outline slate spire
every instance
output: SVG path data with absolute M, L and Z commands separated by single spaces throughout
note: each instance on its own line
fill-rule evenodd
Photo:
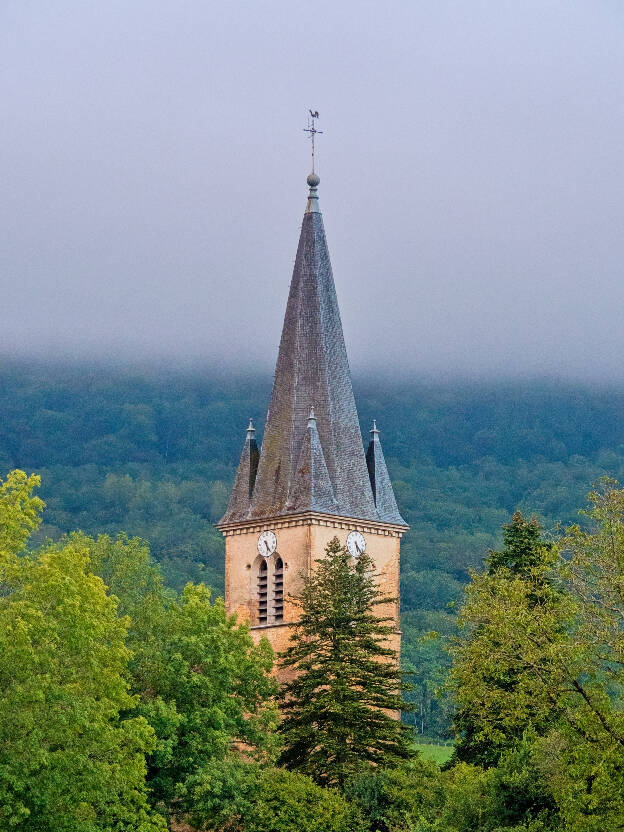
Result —
M 373 422 L 373 426 L 370 432 L 370 440 L 366 456 L 370 479 L 379 519 L 383 522 L 406 525 L 399 512 L 383 453 L 375 419 Z
M 406 525 L 398 511 L 375 425 L 366 458 L 364 454 L 328 249 L 318 199 L 319 176 L 312 172 L 307 179 L 309 191 L 290 288 L 262 447 L 259 453 L 251 420 L 227 511 L 219 524 L 265 519 L 311 511 L 366 520 Z
M 241 455 L 235 481 L 226 512 L 221 522 L 234 522 L 246 519 L 249 515 L 251 503 L 251 497 L 254 487 L 259 461 L 259 451 L 255 435 L 255 430 L 252 419 L 250 418 L 245 441 Z
M 318 199 L 319 176 L 311 173 L 307 180 L 310 190 L 302 226 L 286 311 L 257 475 L 251 503 L 250 518 L 265 518 L 311 510 L 371 520 L 378 519 L 364 454 L 329 255 Z M 313 462 L 316 482 L 304 487 L 300 482 L 302 471 L 299 463 L 306 457 Z M 315 427 L 309 428 L 308 419 L 312 406 L 315 413 Z M 325 468 L 331 487 L 332 503 L 324 472 Z

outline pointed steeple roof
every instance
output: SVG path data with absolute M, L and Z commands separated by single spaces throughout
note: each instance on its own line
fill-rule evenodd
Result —
M 373 426 L 370 432 L 370 441 L 366 456 L 367 463 L 377 511 L 380 521 L 406 525 L 399 512 L 383 453 L 375 419 L 373 421 Z
M 271 397 L 250 513 L 251 518 L 271 517 L 309 510 L 321 510 L 339 515 L 374 520 L 378 519 L 364 454 L 328 249 L 317 196 L 318 176 L 312 173 L 308 178 L 310 191 L 301 231 L 284 322 Z M 323 456 L 335 502 L 334 508 L 312 508 L 313 496 L 309 491 L 306 499 L 298 480 L 299 463 L 303 453 L 317 460 L 317 471 L 321 470 L 319 448 Z M 315 408 L 318 443 L 307 427 L 308 413 Z M 310 449 L 301 448 L 306 442 Z
M 257 473 L 259 458 L 259 451 L 255 435 L 255 430 L 252 419 L 250 418 L 245 441 L 241 455 L 233 489 L 230 498 L 226 512 L 221 521 L 223 523 L 240 521 L 246 519 L 249 515 L 252 494 Z

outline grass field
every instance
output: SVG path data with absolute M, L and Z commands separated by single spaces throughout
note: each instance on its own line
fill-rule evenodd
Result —
M 441 766 L 451 757 L 453 750 L 453 746 L 449 745 L 448 746 L 422 743 L 415 743 L 415 747 L 418 751 L 423 759 L 430 760 Z

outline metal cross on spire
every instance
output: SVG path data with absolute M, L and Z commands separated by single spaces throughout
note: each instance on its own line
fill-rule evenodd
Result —
M 309 112 L 308 123 L 308 127 L 304 128 L 304 132 L 308 133 L 310 136 L 312 144 L 312 173 L 316 172 L 315 171 L 315 135 L 324 133 L 315 128 L 315 120 L 319 118 L 319 111 L 310 109 Z

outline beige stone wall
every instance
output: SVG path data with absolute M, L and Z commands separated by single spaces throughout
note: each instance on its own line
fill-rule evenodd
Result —
M 385 594 L 398 600 L 386 607 L 379 607 L 377 612 L 394 618 L 397 632 L 391 643 L 395 649 L 400 650 L 399 615 L 399 566 L 401 529 L 367 524 L 349 520 L 323 518 L 305 515 L 295 519 L 278 518 L 261 523 L 255 521 L 248 526 L 240 525 L 233 529 L 224 530 L 226 537 L 225 592 L 227 612 L 237 614 L 240 620 L 250 621 L 255 642 L 266 636 L 277 654 L 286 648 L 290 638 L 290 625 L 298 618 L 298 610 L 289 599 L 289 595 L 297 595 L 301 588 L 301 576 L 313 568 L 314 560 L 322 556 L 329 541 L 336 536 L 343 545 L 352 529 L 364 533 L 368 552 L 374 561 L 381 587 Z M 266 625 L 258 625 L 258 592 L 257 588 L 258 568 L 261 558 L 257 550 L 258 534 L 267 529 L 273 530 L 277 538 L 277 550 L 268 560 L 269 617 Z M 282 558 L 284 565 L 284 623 L 276 623 L 272 617 L 272 583 L 273 565 L 278 556 Z

